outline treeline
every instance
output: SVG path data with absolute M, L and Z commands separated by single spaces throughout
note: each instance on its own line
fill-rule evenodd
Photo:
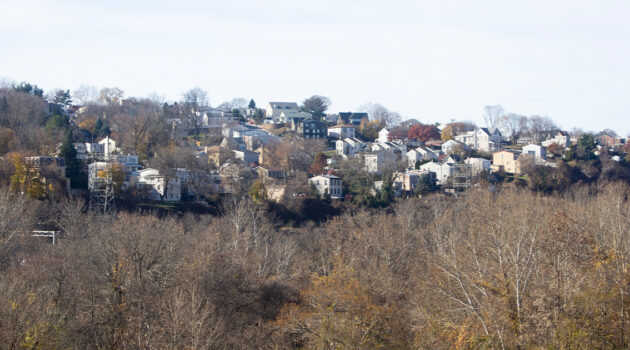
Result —
M 377 348 L 388 349 L 505 348 L 610 349 L 628 347 L 630 327 L 628 269 L 630 262 L 630 188 L 623 184 L 610 184 L 603 187 L 580 187 L 561 196 L 542 196 L 510 186 L 497 193 L 473 189 L 463 198 L 433 196 L 397 202 L 387 210 L 359 210 L 338 216 L 320 225 L 309 223 L 293 228 L 278 227 L 264 204 L 234 199 L 224 201 L 221 216 L 191 215 L 175 218 L 120 213 L 115 219 L 96 218 L 85 213 L 83 203 L 69 200 L 59 202 L 35 201 L 2 190 L 0 198 L 0 348 L 69 348 L 170 349 L 193 348 Z M 24 232 L 49 227 L 63 228 L 64 236 L 54 245 Z

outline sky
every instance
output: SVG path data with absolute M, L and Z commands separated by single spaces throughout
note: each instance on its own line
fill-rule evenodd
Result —
M 197 86 L 207 91 L 213 106 L 236 97 L 254 98 L 259 107 L 269 101 L 302 101 L 315 93 L 332 99 L 331 112 L 351 111 L 368 102 L 381 104 L 407 118 L 414 118 L 426 123 L 471 120 L 483 125 L 483 107 L 500 104 L 507 112 L 551 117 L 560 127 L 569 130 L 574 127 L 595 131 L 609 127 L 625 137 L 630 131 L 630 1 L 532 0 L 440 0 L 436 1 L 376 0 L 260 0 L 152 1 L 115 0 L 0 0 L 0 80 L 33 82 L 47 91 L 57 88 L 73 90 L 83 84 L 99 87 L 121 87 L 127 96 L 142 97 L 155 93 L 170 101 L 179 100 L 183 92 Z

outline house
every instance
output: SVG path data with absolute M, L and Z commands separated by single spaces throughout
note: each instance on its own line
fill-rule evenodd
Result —
M 300 111 L 286 111 L 281 113 L 278 117 L 274 117 L 273 120 L 276 123 L 282 123 L 294 126 L 293 130 L 295 130 L 299 124 L 304 120 L 312 118 L 312 114 L 306 112 Z
M 108 137 L 107 137 L 95 143 L 74 143 L 75 148 L 77 151 L 77 159 L 82 160 L 86 160 L 90 158 L 98 159 L 103 160 L 110 157 L 111 155 L 119 153 L 120 149 L 116 146 L 116 142 Z
M 378 151 L 364 154 L 364 166 L 367 172 L 374 174 L 380 173 L 381 171 L 387 169 L 385 168 L 393 167 L 400 158 L 394 152 L 388 151 Z
M 336 154 L 346 157 L 354 157 L 358 153 L 362 152 L 366 148 L 366 144 L 360 140 L 355 138 L 346 138 L 342 140 L 338 140 L 335 142 L 336 150 Z
M 607 134 L 603 133 L 602 134 L 597 136 L 596 139 L 598 144 L 602 146 L 609 147 L 613 147 L 617 142 L 616 138 Z
M 484 172 L 489 173 L 491 169 L 491 161 L 483 158 L 469 158 L 465 160 L 466 161 L 464 162 L 470 166 L 471 173 L 473 176 L 477 176 L 482 172 Z
M 441 149 L 441 147 L 444 142 L 445 141 L 439 140 L 429 140 L 424 143 L 424 144 L 425 147 L 429 147 L 437 149 Z
M 299 112 L 299 107 L 297 103 L 293 102 L 268 102 L 265 109 L 267 118 L 273 118 L 278 117 L 284 112 Z
M 359 112 L 361 113 L 351 112 L 340 112 L 337 120 L 337 124 L 344 125 L 346 125 L 359 126 L 362 120 L 365 119 L 369 119 L 367 113 Z
M 256 164 L 258 163 L 260 154 L 256 152 L 245 150 L 240 151 L 238 150 L 233 150 L 234 156 L 235 158 L 240 160 L 244 162 L 244 163 L 248 165 L 252 164 Z
M 74 145 L 76 152 L 76 159 L 78 160 L 82 160 L 84 161 L 88 159 L 88 155 L 86 143 L 76 143 L 72 144 Z
M 372 150 L 373 152 L 384 151 L 390 151 L 395 153 L 402 157 L 402 155 L 407 153 L 407 148 L 405 144 L 396 142 L 385 142 L 383 143 L 379 142 L 372 145 Z
M 297 129 L 299 135 L 306 139 L 313 139 L 326 138 L 328 137 L 327 132 L 327 126 L 325 122 L 310 119 L 309 120 L 305 120 L 299 124 L 298 131 Z
M 181 181 L 179 177 L 174 177 L 168 180 L 168 185 L 164 175 L 161 175 L 157 169 L 148 168 L 138 172 L 138 177 L 136 181 L 136 186 L 144 192 L 144 199 L 156 200 L 179 201 L 181 200 Z
M 503 151 L 494 152 L 493 155 L 492 168 L 494 171 L 503 170 L 506 172 L 516 174 L 520 174 L 521 170 L 520 163 L 520 154 L 516 152 L 512 151 L 507 151 L 505 150 Z
M 449 153 L 453 152 L 458 149 L 462 149 L 464 150 L 468 149 L 467 145 L 466 144 L 462 142 L 457 140 L 451 139 L 441 144 L 441 149 L 443 153 Z
M 449 177 L 453 176 L 453 164 L 446 162 L 437 162 L 431 161 L 420 166 L 420 170 L 435 173 L 435 177 L 437 185 L 446 185 L 448 181 Z
M 117 164 L 122 167 L 123 172 L 124 170 L 125 178 L 123 188 L 126 188 L 133 180 L 133 176 L 139 172 L 140 166 L 138 162 L 138 156 L 132 155 L 114 155 L 112 161 L 113 159 L 114 164 Z
M 340 124 L 342 125 L 337 125 L 329 127 L 327 133 L 328 133 L 328 137 L 333 138 L 341 139 L 350 138 L 354 138 L 355 136 L 355 130 L 354 126 L 345 124 Z
M 267 194 L 269 200 L 276 202 L 281 202 L 284 198 L 286 192 L 287 186 L 285 185 L 266 185 L 265 187 Z
M 285 170 L 268 167 L 259 166 L 253 169 L 258 174 L 258 176 L 265 179 L 278 180 L 284 180 L 287 176 L 287 171 Z
M 544 161 L 546 158 L 546 149 L 545 147 L 534 144 L 530 144 L 525 146 L 522 148 L 522 155 L 527 155 L 532 156 L 535 160 L 537 162 Z
M 219 145 L 222 148 L 233 150 L 243 151 L 247 149 L 247 145 L 243 142 L 242 138 L 238 138 L 224 137 Z
M 116 142 L 108 136 L 98 142 L 98 143 L 102 148 L 104 156 L 107 157 L 120 151 L 116 145 Z
M 241 138 L 245 136 L 256 136 L 269 134 L 265 130 L 252 125 L 244 124 L 239 124 L 225 123 L 222 127 L 222 136 L 226 138 Z
M 435 180 L 435 173 L 429 171 L 417 170 L 413 170 L 400 174 L 398 174 L 394 180 L 394 183 L 399 183 L 401 184 L 394 186 L 399 188 L 403 191 L 411 192 L 415 190 L 420 182 L 423 178 L 428 177 L 433 180 Z
M 319 175 L 321 176 L 316 176 L 308 180 L 309 184 L 313 185 L 319 194 L 322 195 L 329 194 L 331 198 L 343 198 L 342 182 L 342 178 L 332 175 Z
M 243 136 L 242 138 L 247 150 L 254 151 L 260 147 L 266 145 L 271 142 L 280 142 L 280 137 L 274 135 L 268 134 L 259 134 L 261 135 Z
M 558 131 L 554 137 L 546 140 L 541 143 L 541 145 L 548 148 L 549 147 L 553 144 L 555 144 L 563 148 L 569 147 L 571 143 L 570 137 L 566 131 Z
M 452 164 L 459 163 L 460 163 L 462 159 L 461 156 L 452 154 L 440 154 L 438 157 L 437 161 L 439 162 Z
M 322 119 L 326 122 L 330 124 L 337 124 L 339 119 L 339 115 L 337 114 L 326 114 L 326 116 Z
M 380 130 L 378 134 L 378 140 L 377 138 L 378 143 L 385 143 L 389 141 L 389 137 L 390 131 L 388 128 L 384 128 Z
M 408 151 L 406 155 L 409 168 L 414 168 L 417 162 L 428 161 L 437 159 L 437 153 L 436 153 L 428 148 L 424 147 L 418 147 L 418 148 Z
M 464 144 L 468 147 L 479 151 L 490 152 L 500 149 L 502 144 L 503 138 L 498 129 L 478 128 L 476 130 L 467 132 L 454 137 L 454 140 L 458 141 Z

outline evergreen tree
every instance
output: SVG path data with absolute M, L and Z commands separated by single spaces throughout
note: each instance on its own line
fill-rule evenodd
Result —
M 94 136 L 106 136 L 110 135 L 111 131 L 109 126 L 107 122 L 105 120 L 105 122 L 100 118 L 98 118 L 95 123 L 94 126 Z
M 77 154 L 76 149 L 73 144 L 73 134 L 71 130 L 66 134 L 60 150 L 60 157 L 63 157 L 65 162 L 66 168 L 66 175 L 70 180 L 72 188 L 86 188 L 87 184 L 87 177 L 83 174 L 82 169 L 82 165 L 80 161 L 76 158 Z
M 56 113 L 50 117 L 46 123 L 45 130 L 49 131 L 56 130 L 64 129 L 68 127 L 68 119 L 60 114 Z
M 35 84 L 31 84 L 26 82 L 23 82 L 17 85 L 13 85 L 13 89 L 17 91 L 26 93 L 35 96 L 42 98 L 43 98 L 44 91 Z
M 256 104 L 254 100 L 255 99 L 250 99 L 248 106 L 250 109 L 254 109 L 256 108 Z
M 72 100 L 70 90 L 62 90 L 60 89 L 55 91 L 52 102 L 59 105 L 63 106 L 67 106 L 71 104 Z

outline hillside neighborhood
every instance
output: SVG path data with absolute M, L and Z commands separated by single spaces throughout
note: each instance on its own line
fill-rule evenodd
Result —
M 547 117 L 529 117 L 503 113 L 501 106 L 488 106 L 485 110 L 486 126 L 480 127 L 471 122 L 436 123 L 432 121 L 404 120 L 378 104 L 365 111 L 328 113 L 329 98 L 314 95 L 301 102 L 268 102 L 260 109 L 254 100 L 236 99 L 211 108 L 206 92 L 197 88 L 186 92 L 182 101 L 171 104 L 133 98 L 125 99 L 119 89 L 103 89 L 98 99 L 80 105 L 73 103 L 69 91 L 60 90 L 49 100 L 33 94 L 34 86 L 24 83 L 19 87 L 3 91 L 3 105 L 13 104 L 20 88 L 40 103 L 49 141 L 60 140 L 45 153 L 33 154 L 32 150 L 3 157 L 3 162 L 10 162 L 15 170 L 13 177 L 25 174 L 23 179 L 11 179 L 11 185 L 38 198 L 63 193 L 88 197 L 96 207 L 101 201 L 187 202 L 208 203 L 223 195 L 245 195 L 278 202 L 297 197 L 317 197 L 369 205 L 383 205 L 397 197 L 416 197 L 432 192 L 456 196 L 474 186 L 507 183 L 529 185 L 532 189 L 546 191 L 558 190 L 558 181 L 551 185 L 546 174 L 591 160 L 604 157 L 623 169 L 629 149 L 625 138 L 619 137 L 610 129 L 595 133 L 561 130 Z M 17 145 L 15 132 L 5 128 L 2 141 L 8 154 L 7 145 Z M 584 170 L 581 179 L 587 181 L 589 172 Z M 580 181 L 574 177 L 569 182 Z

